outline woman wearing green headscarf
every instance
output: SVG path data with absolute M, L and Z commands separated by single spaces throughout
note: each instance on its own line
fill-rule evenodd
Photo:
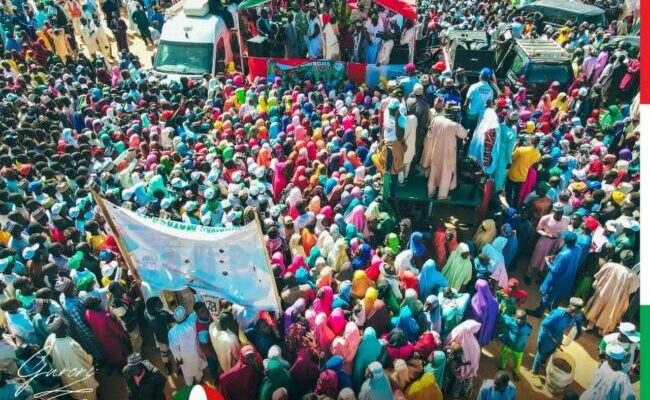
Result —
M 293 398 L 294 387 L 294 383 L 288 371 L 284 368 L 282 366 L 279 360 L 273 359 L 268 359 L 268 362 L 265 367 L 265 377 L 260 390 L 259 396 L 259 400 L 272 400 L 273 393 L 278 389 L 282 388 L 286 389 L 289 395 L 288 398 Z
M 309 255 L 305 261 L 309 268 L 314 268 L 315 265 L 318 258 L 321 257 L 321 253 L 320 249 L 316 246 L 312 246 L 311 250 Z
M 471 280 L 473 271 L 471 258 L 469 255 L 469 249 L 468 245 L 464 243 L 460 243 L 457 248 L 451 253 L 447 262 L 441 272 L 444 277 L 449 282 L 449 286 L 455 290 L 458 291 Z
M 389 212 L 381 212 L 378 217 L 376 221 L 376 227 L 374 231 L 375 233 L 376 239 L 380 242 L 394 231 L 396 227 L 396 222 Z M 396 255 L 397 253 L 392 254 Z
M 223 149 L 223 156 L 224 162 L 228 161 L 232 159 L 234 155 L 234 148 L 232 147 L 225 147 L 227 148 Z
M 348 224 L 346 227 L 345 238 L 347 245 L 350 245 L 351 240 L 355 238 L 360 238 L 360 236 L 357 231 L 356 227 L 352 224 Z
M 167 175 L 171 172 L 173 167 L 172 168 L 170 157 L 167 155 L 165 155 L 160 158 L 160 163 L 159 165 L 163 167 L 165 172 Z
M 616 122 L 621 121 L 624 119 L 619 107 L 615 105 L 610 105 L 607 112 L 603 116 L 600 122 L 600 128 L 603 129 L 609 126 L 613 126 Z
M 396 256 L 400 251 L 400 243 L 399 238 L 397 234 L 393 232 L 391 232 L 386 236 L 385 241 L 387 248 L 389 248 L 393 256 Z

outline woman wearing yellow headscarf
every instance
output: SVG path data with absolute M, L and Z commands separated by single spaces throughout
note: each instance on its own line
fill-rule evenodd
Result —
M 365 297 L 368 288 L 374 287 L 374 282 L 370 279 L 366 275 L 365 271 L 361 270 L 354 271 L 352 282 L 352 288 L 351 292 L 356 298 L 361 299 Z
M 561 45 L 569 39 L 570 29 L 569 27 L 562 27 L 559 31 L 560 34 L 559 35 L 556 41 L 557 41 L 557 43 Z
M 567 100 L 567 94 L 563 92 L 559 93 L 556 99 L 551 102 L 551 106 L 553 107 L 557 107 L 559 111 L 563 112 L 567 111 L 569 106 Z
M 363 302 L 365 313 L 365 315 L 369 315 L 370 313 L 373 309 L 374 303 L 378 296 L 378 291 L 374 287 L 370 287 L 366 290 Z
M 290 238 L 289 243 L 289 247 L 292 257 L 294 257 L 298 255 L 305 257 L 305 252 L 303 248 L 300 243 L 301 239 L 301 237 L 299 234 L 295 233 Z

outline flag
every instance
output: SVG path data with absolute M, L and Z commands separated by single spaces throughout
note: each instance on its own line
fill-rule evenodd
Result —
M 143 282 L 155 293 L 161 290 L 176 291 L 191 287 L 199 292 L 208 292 L 244 307 L 259 310 L 279 311 L 279 298 L 269 264 L 262 235 L 256 220 L 242 227 L 230 228 L 218 228 L 184 223 L 143 216 L 100 199 L 117 232 L 113 232 L 119 239 Z

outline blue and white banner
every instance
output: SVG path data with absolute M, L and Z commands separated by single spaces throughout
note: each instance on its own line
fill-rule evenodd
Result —
M 261 232 L 254 221 L 241 228 L 216 228 L 146 217 L 104 201 L 107 210 L 116 225 L 120 238 L 144 283 L 148 285 L 154 293 L 163 290 L 176 291 L 191 287 L 199 291 L 209 292 L 236 304 L 257 310 L 278 310 L 278 299 Z

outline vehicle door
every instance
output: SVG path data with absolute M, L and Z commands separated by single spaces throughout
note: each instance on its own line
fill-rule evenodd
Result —
M 214 52 L 215 56 L 213 66 L 215 74 L 225 72 L 225 58 L 226 54 L 224 37 L 222 35 L 217 41 Z

